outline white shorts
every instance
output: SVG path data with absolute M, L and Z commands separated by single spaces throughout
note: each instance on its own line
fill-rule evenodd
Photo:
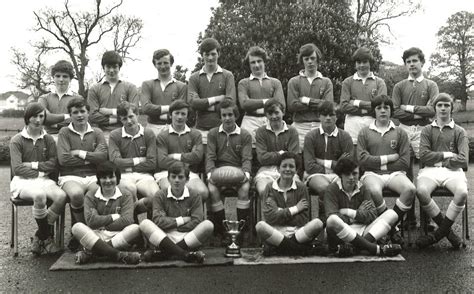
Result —
M 164 178 L 167 178 L 168 176 L 168 171 L 165 170 L 154 174 L 154 179 L 158 182 Z M 189 176 L 189 180 L 198 179 L 199 179 L 199 175 L 193 172 L 190 172 Z
M 184 239 L 184 237 L 189 233 L 187 232 L 180 232 L 176 230 L 171 230 L 167 232 L 166 231 L 167 236 L 175 243 L 177 243 Z
M 292 126 L 295 127 L 298 133 L 299 139 L 300 151 L 304 149 L 304 141 L 306 134 L 310 132 L 310 131 L 319 127 L 320 126 L 320 122 L 293 122 Z
M 98 236 L 99 238 L 105 242 L 107 242 L 111 240 L 114 236 L 121 232 L 122 231 L 117 231 L 99 230 L 94 230 L 94 231 Z
M 66 175 L 68 176 L 60 176 L 58 179 L 58 185 L 62 188 L 66 182 L 72 181 L 76 182 L 82 186 L 86 188 L 90 185 L 96 183 L 97 183 L 97 177 L 95 176 L 90 176 L 82 177 L 70 175 Z
M 265 179 L 276 180 L 280 177 L 277 166 L 264 166 L 260 167 L 255 177 L 255 181 L 257 181 L 261 179 Z
M 345 119 L 344 130 L 349 133 L 352 139 L 354 145 L 356 145 L 359 132 L 362 128 L 367 127 L 376 119 L 371 116 L 361 116 L 346 114 Z
M 402 171 L 396 171 L 389 174 L 383 174 L 381 175 L 371 171 L 366 171 L 362 177 L 361 177 L 360 181 L 365 185 L 365 180 L 368 176 L 372 176 L 376 177 L 382 181 L 383 182 L 383 186 L 384 188 L 388 187 L 388 186 L 390 182 L 395 176 L 402 175 L 406 175 L 406 173 Z
M 306 178 L 306 183 L 308 183 L 312 178 L 316 176 L 325 178 L 326 179 L 331 183 L 335 182 L 338 178 L 338 177 L 335 173 L 323 174 L 319 173 L 315 173 L 315 174 L 308 175 Z
M 154 124 L 150 123 L 147 123 L 146 128 L 148 128 L 152 130 L 155 136 L 155 137 L 163 130 L 167 128 L 168 128 L 168 126 L 167 124 L 163 125 Z
M 46 176 L 37 178 L 29 179 L 22 178 L 18 176 L 14 176 L 10 183 L 10 191 L 13 195 L 14 198 L 20 197 L 22 190 L 26 187 L 37 190 L 38 189 L 43 189 L 52 185 L 56 185 L 56 183 L 52 180 Z
M 202 137 L 202 141 L 203 145 L 207 145 L 207 138 L 209 131 L 196 129 L 201 133 Z
M 121 179 L 127 181 L 131 182 L 136 185 L 137 184 L 141 181 L 147 180 L 151 180 L 154 181 L 154 177 L 151 175 L 146 173 L 130 172 L 126 172 L 121 174 Z
M 436 183 L 440 187 L 445 187 L 447 182 L 456 179 L 462 179 L 467 185 L 467 179 L 464 171 L 460 168 L 456 170 L 452 170 L 445 167 L 425 167 L 419 171 L 417 179 L 423 178 L 427 178 L 431 180 Z
M 252 147 L 255 147 L 256 139 L 256 132 L 259 127 L 266 125 L 268 121 L 266 117 L 265 116 L 259 117 L 247 115 L 246 114 L 243 118 L 241 125 L 241 128 L 246 130 L 251 134 L 252 138 Z
M 271 226 L 275 229 L 284 235 L 284 236 L 289 238 L 295 234 L 298 229 L 298 227 L 294 226 Z
M 420 139 L 421 132 L 424 127 L 422 126 L 416 125 L 410 126 L 400 123 L 399 127 L 404 130 L 405 130 L 407 134 L 410 141 L 410 145 L 412 150 L 413 150 L 415 157 L 419 159 L 419 155 Z
M 361 236 L 365 236 L 373 226 L 374 225 L 376 221 L 373 221 L 371 224 L 367 225 L 363 224 L 359 224 L 357 223 L 349 225 L 357 234 Z

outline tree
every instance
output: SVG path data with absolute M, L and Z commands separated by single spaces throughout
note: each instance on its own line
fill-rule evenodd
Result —
M 359 25 L 360 30 L 357 36 L 361 38 L 367 38 L 376 41 L 389 42 L 384 34 L 387 31 L 391 33 L 391 27 L 389 22 L 397 18 L 404 17 L 412 15 L 421 9 L 421 0 L 352 0 L 352 9 L 355 15 L 355 22 Z
M 400 65 L 387 61 L 383 61 L 379 68 L 378 75 L 381 78 L 385 81 L 387 88 L 387 92 L 390 97 L 391 95 L 395 84 L 407 78 L 408 76 L 408 71 L 404 65 Z
M 47 50 L 43 48 L 36 48 L 34 60 L 30 60 L 25 53 L 16 48 L 12 47 L 12 56 L 11 63 L 15 65 L 19 74 L 19 82 L 18 86 L 22 89 L 29 89 L 32 94 L 36 99 L 43 94 L 48 93 L 47 87 L 50 82 L 50 75 L 47 68 L 44 63 L 43 57 L 47 52 Z
M 79 86 L 79 94 L 86 97 L 87 86 L 86 83 L 86 70 L 89 63 L 89 57 L 88 53 L 90 48 L 104 41 L 109 37 L 112 41 L 111 47 L 122 55 L 123 58 L 129 58 L 130 53 L 130 49 L 134 47 L 140 39 L 140 34 L 143 27 L 143 23 L 141 19 L 113 13 L 122 5 L 123 0 L 114 3 L 109 7 L 103 7 L 105 6 L 102 0 L 94 0 L 94 6 L 83 11 L 71 11 L 73 5 L 67 0 L 64 3 L 64 9 L 60 10 L 56 10 L 49 8 L 34 13 L 36 21 L 34 31 L 42 34 L 42 42 L 38 43 L 39 45 L 38 49 L 48 52 L 53 51 L 61 51 L 66 53 L 74 67 Z
M 186 75 L 189 69 L 181 65 L 176 65 L 175 68 L 175 70 L 173 74 L 173 78 L 180 81 L 184 83 L 186 83 Z
M 354 36 L 357 31 L 357 25 L 352 19 L 348 5 L 344 1 L 330 2 L 323 2 L 309 5 L 292 1 L 266 0 L 268 1 L 221 1 L 221 5 L 213 10 L 213 14 L 204 35 L 198 35 L 198 46 L 204 37 L 215 37 L 220 43 L 222 48 L 218 63 L 235 74 L 236 81 L 249 76 L 250 72 L 248 64 L 241 63 L 249 47 L 256 45 L 265 48 L 270 56 L 270 60 L 266 63 L 266 68 L 269 75 L 280 79 L 286 92 L 287 83 L 290 78 L 298 74 L 304 65 L 297 64 L 297 55 L 299 47 L 304 44 L 314 42 L 324 54 L 318 69 L 326 76 L 332 79 L 335 90 L 335 99 L 339 100 L 339 93 L 342 80 L 354 72 L 351 55 L 358 48 Z M 376 42 L 369 41 L 366 45 L 372 48 L 378 64 L 382 59 Z M 203 67 L 200 59 L 194 71 Z
M 431 56 L 432 66 L 431 70 L 439 73 L 438 77 L 444 81 L 452 81 L 460 83 L 462 91 L 459 92 L 460 97 L 455 97 L 461 99 L 461 111 L 465 111 L 468 95 L 469 88 L 474 85 L 474 29 L 473 25 L 474 19 L 474 13 L 462 11 L 454 14 L 449 17 L 445 26 L 441 27 L 437 33 L 438 41 L 437 51 Z

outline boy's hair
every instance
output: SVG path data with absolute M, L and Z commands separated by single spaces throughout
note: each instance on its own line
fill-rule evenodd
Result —
M 101 62 L 102 69 L 105 65 L 109 65 L 109 66 L 113 65 L 118 64 L 119 68 L 121 68 L 123 64 L 122 57 L 115 51 L 107 51 L 103 54 Z
M 54 76 L 57 72 L 66 73 L 69 75 L 70 79 L 73 79 L 74 77 L 74 69 L 72 64 L 68 61 L 64 60 L 61 60 L 57 62 L 51 67 L 51 76 L 55 77 Z
M 371 106 L 372 116 L 375 117 L 375 108 L 380 105 L 382 104 L 387 105 L 390 107 L 390 117 L 392 117 L 394 113 L 394 107 L 393 102 L 390 98 L 389 96 L 383 94 L 374 98 L 371 102 Z
M 300 161 L 300 157 L 295 153 L 288 151 L 284 151 L 286 152 L 282 153 L 278 162 L 278 166 L 279 168 L 284 159 L 294 159 L 296 166 L 296 170 L 298 171 L 300 167 L 301 162 Z
M 199 53 L 202 55 L 204 53 L 212 51 L 214 49 L 216 49 L 219 54 L 221 47 L 221 46 L 217 40 L 213 38 L 204 38 L 199 47 Z
M 250 47 L 244 59 L 244 64 L 248 66 L 249 64 L 249 60 L 250 56 L 254 56 L 262 58 L 263 62 L 266 63 L 268 59 L 268 56 L 265 50 L 262 48 L 258 46 L 253 46 L 251 47 Z
M 67 107 L 68 113 L 71 114 L 72 107 L 81 108 L 85 106 L 88 112 L 90 111 L 90 106 L 86 103 L 85 99 L 77 97 L 78 98 L 74 98 L 68 102 Z
M 117 107 L 117 115 L 120 116 L 127 116 L 128 114 L 128 110 L 131 109 L 134 114 L 138 115 L 139 113 L 138 106 L 132 103 L 130 103 L 127 101 L 122 101 Z
M 45 109 L 40 103 L 36 102 L 30 102 L 26 107 L 24 114 L 24 119 L 25 125 L 28 125 L 29 123 L 29 119 L 34 116 L 44 111 L 45 111 Z M 45 120 L 46 118 L 46 111 L 45 113 Z M 44 125 L 44 120 L 43 123 Z
M 154 66 L 155 64 L 155 59 L 156 61 L 165 56 L 169 55 L 170 57 L 170 65 L 172 66 L 174 63 L 174 57 L 170 52 L 169 50 L 165 49 L 159 49 L 155 51 L 154 50 L 152 62 Z
M 416 47 L 411 47 L 403 52 L 402 58 L 404 62 L 405 65 L 406 61 L 406 58 L 407 60 L 410 56 L 417 55 L 422 63 L 425 63 L 425 59 L 424 54 L 421 49 L 420 49 Z
M 186 102 L 182 100 L 175 100 L 170 104 L 168 113 L 171 115 L 173 111 L 186 108 L 188 111 L 188 113 L 190 109 L 190 105 Z
M 236 104 L 230 99 L 229 98 L 225 98 L 219 105 L 218 107 L 219 109 L 219 114 L 221 113 L 221 109 L 230 108 L 232 108 L 234 115 L 236 118 L 236 119 L 240 117 L 240 113 L 238 108 Z
M 169 178 L 171 174 L 178 174 L 184 171 L 184 173 L 187 181 L 189 178 L 190 171 L 188 165 L 180 161 L 175 161 L 169 166 L 168 171 L 168 178 Z
M 322 54 L 320 50 L 316 45 L 312 43 L 308 43 L 300 47 L 298 57 L 298 62 L 299 64 L 303 64 L 303 57 L 309 56 L 313 54 L 313 52 L 316 52 L 317 62 L 318 64 L 322 58 Z
M 112 176 L 115 175 L 117 183 L 117 186 L 120 182 L 121 176 L 121 172 L 120 170 L 113 162 L 109 161 L 104 161 L 106 162 L 99 163 L 97 166 L 96 170 L 97 184 L 101 187 L 99 178 L 104 178 L 108 176 Z
M 451 113 L 453 113 L 454 105 L 453 99 L 451 95 L 446 93 L 439 93 L 435 99 L 434 99 L 433 103 L 433 107 L 435 110 L 436 112 L 436 104 L 439 102 L 449 102 L 451 105 Z
M 370 65 L 372 66 L 374 62 L 374 58 L 372 54 L 370 49 L 366 47 L 361 47 L 357 49 L 352 56 L 352 60 L 355 64 L 356 61 L 361 62 L 365 61 L 369 61 Z
M 325 100 L 320 104 L 319 109 L 319 114 L 322 115 L 336 115 L 336 110 L 333 102 Z
M 349 158 L 342 158 L 337 161 L 335 166 L 334 168 L 334 172 L 340 177 L 343 175 L 347 175 L 351 173 L 352 173 L 353 170 L 358 167 L 357 163 L 353 160 Z
M 283 113 L 284 115 L 285 111 L 285 108 L 283 104 L 277 100 L 273 99 L 269 99 L 264 105 L 264 112 L 265 114 L 269 114 L 273 113 L 278 107 Z

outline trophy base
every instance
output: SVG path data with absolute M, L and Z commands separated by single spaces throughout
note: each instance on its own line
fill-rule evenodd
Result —
M 238 258 L 242 257 L 242 255 L 240 251 L 240 249 L 236 250 L 235 249 L 231 250 L 227 249 L 225 253 L 225 257 L 234 258 Z

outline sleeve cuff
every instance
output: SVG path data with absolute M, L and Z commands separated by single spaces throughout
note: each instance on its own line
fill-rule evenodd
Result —
M 442 167 L 442 162 L 438 162 L 433 165 L 436 167 Z
M 415 106 L 413 105 L 407 105 L 406 107 L 406 111 L 412 113 L 414 113 Z
M 113 214 L 111 215 L 114 222 L 116 220 L 121 217 L 120 216 L 119 214 L 118 214 Z
M 453 153 L 451 152 L 443 152 L 443 159 L 445 159 L 453 157 Z
M 39 177 L 44 177 L 46 174 L 43 172 L 39 171 L 38 176 Z
M 117 116 L 117 109 L 114 109 L 112 110 L 113 116 Z
M 181 161 L 182 155 L 183 154 L 176 154 L 176 160 Z
M 328 169 L 331 169 L 332 164 L 332 160 L 324 160 L 324 167 Z
M 354 100 L 353 104 L 355 105 L 353 106 L 359 107 L 361 100 Z
M 64 120 L 66 120 L 70 118 L 70 115 L 68 114 L 64 114 Z
M 263 104 L 264 106 L 269 99 L 263 99 Z
M 297 207 L 295 206 L 293 206 L 289 208 L 290 213 L 292 216 L 297 214 L 299 212 Z
M 385 155 L 381 156 L 380 155 L 381 164 L 382 166 L 387 164 L 388 160 L 387 156 Z
M 259 114 L 264 114 L 264 109 L 262 108 L 260 108 L 256 110 L 256 113 Z
M 136 157 L 134 157 L 133 160 L 133 165 L 135 166 L 139 164 L 140 162 L 140 158 Z
M 162 114 L 159 116 L 160 120 L 167 120 L 168 119 L 168 115 L 169 114 L 166 113 Z
M 38 168 L 38 166 L 39 162 L 32 162 L 31 161 L 32 169 L 37 170 Z
M 246 175 L 247 179 L 250 179 L 250 173 L 249 172 L 245 172 L 245 177 Z
M 216 103 L 216 99 L 213 97 L 209 98 L 208 101 L 210 106 L 215 104 Z
M 87 155 L 87 151 L 81 150 L 79 152 L 79 157 L 84 160 L 85 160 Z
M 183 225 L 184 224 L 184 220 L 183 217 L 178 217 L 176 218 L 177 226 L 179 227 Z
M 310 98 L 306 97 L 302 97 L 301 100 L 302 103 L 308 105 L 309 105 L 310 101 Z
M 161 108 L 161 112 L 164 113 L 168 113 L 169 111 L 169 105 L 162 105 Z
M 388 169 L 387 166 L 388 165 L 382 165 L 380 169 L 383 171 L 386 171 Z

